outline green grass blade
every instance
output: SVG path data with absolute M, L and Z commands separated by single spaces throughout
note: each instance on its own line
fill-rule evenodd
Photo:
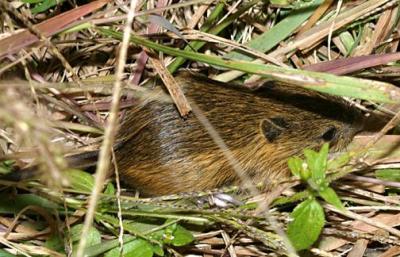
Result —
M 291 68 L 276 67 L 276 66 L 264 64 L 258 64 L 250 62 L 229 60 L 224 60 L 223 58 L 177 49 L 159 44 L 135 35 L 131 35 L 130 41 L 135 44 L 146 47 L 174 56 L 180 56 L 188 59 L 239 71 L 259 75 L 265 78 L 318 91 L 335 95 L 344 96 L 379 102 L 397 102 L 400 98 L 400 94 L 396 87 L 388 83 L 335 75 L 308 71 L 298 70 Z M 102 34 L 120 40 L 122 39 L 122 33 L 103 28 L 96 28 Z
M 324 0 L 316 0 L 310 5 L 308 5 L 304 8 L 294 10 L 290 15 L 278 23 L 270 29 L 259 36 L 253 39 L 245 45 L 249 47 L 264 53 L 270 50 L 281 42 L 289 36 L 302 24 L 312 15 L 315 10 Z M 238 51 L 236 49 L 224 56 L 230 59 L 244 60 L 249 61 L 253 60 L 254 58 Z

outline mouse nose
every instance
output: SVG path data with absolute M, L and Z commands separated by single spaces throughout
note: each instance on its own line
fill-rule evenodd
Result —
M 362 130 L 363 126 L 362 122 L 354 122 L 356 123 L 348 124 L 344 124 L 342 134 L 343 132 L 342 137 L 337 148 L 340 149 L 345 147 L 352 141 L 354 136 Z

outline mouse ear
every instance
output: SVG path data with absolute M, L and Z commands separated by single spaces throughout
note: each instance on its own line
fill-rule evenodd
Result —
M 266 119 L 262 120 L 260 125 L 262 134 L 263 134 L 268 141 L 268 142 L 272 143 L 279 135 L 290 127 L 289 124 L 284 118 L 280 117 L 272 117 L 274 118 Z

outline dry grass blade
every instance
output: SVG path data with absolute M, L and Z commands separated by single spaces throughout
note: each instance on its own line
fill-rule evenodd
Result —
M 182 117 L 187 117 L 191 110 L 191 108 L 182 90 L 171 74 L 169 72 L 162 63 L 162 62 L 154 57 L 150 57 L 150 60 L 158 74 L 164 83 L 164 84 L 167 88 Z
M 306 70 L 322 72 L 328 72 L 337 75 L 342 75 L 349 74 L 353 72 L 360 71 L 364 69 L 374 67 L 396 61 L 400 59 L 400 53 L 388 53 L 386 54 L 381 54 L 362 56 L 352 57 L 335 60 L 319 63 L 314 64 L 303 67 Z
M 94 11 L 102 7 L 110 1 L 108 0 L 98 0 L 90 3 L 67 12 L 63 13 L 34 26 L 37 30 L 41 32 L 44 36 L 49 37 L 65 29 L 74 22 L 85 15 Z M 7 37 L 0 39 L 0 60 L 7 55 L 15 53 L 23 48 L 33 44 L 39 41 L 39 38 L 32 34 L 29 30 L 25 29 Z
M 388 0 L 379 0 L 375 1 L 368 1 L 361 4 L 339 15 L 332 21 L 327 21 L 320 24 L 314 27 L 299 37 L 294 45 L 290 46 L 291 49 L 296 48 L 303 50 L 308 49 L 329 34 L 332 24 L 334 24 L 333 31 L 334 31 L 352 22 L 357 19 L 374 12 L 383 5 L 387 4 Z M 286 53 L 290 51 L 287 49 L 279 51 L 282 53 Z

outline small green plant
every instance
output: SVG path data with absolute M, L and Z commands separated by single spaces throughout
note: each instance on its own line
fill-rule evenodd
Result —
M 304 150 L 305 159 L 301 159 L 300 157 L 293 157 L 288 160 L 288 164 L 289 168 L 293 174 L 308 184 L 309 197 L 296 207 L 291 214 L 291 221 L 288 226 L 287 232 L 288 236 L 296 250 L 303 250 L 309 248 L 318 238 L 325 223 L 325 217 L 323 209 L 317 198 L 319 196 L 327 202 L 340 209 L 344 208 L 343 204 L 333 189 L 329 187 L 329 183 L 326 177 L 326 172 L 329 167 L 337 165 L 336 161 L 328 164 L 328 160 L 329 144 L 324 144 L 319 152 L 308 149 Z
M 127 214 L 126 219 L 124 216 L 123 226 L 126 233 L 123 238 L 124 243 L 122 249 L 122 256 L 146 257 L 159 256 L 165 256 L 164 247 L 177 247 L 184 246 L 190 243 L 195 239 L 192 232 L 181 226 L 179 218 L 173 219 L 165 218 L 163 224 L 159 225 L 163 214 L 159 215 L 160 219 L 141 217 L 144 215 L 127 215 L 128 210 L 123 209 L 121 214 Z M 100 202 L 100 207 L 96 215 L 97 225 L 92 227 L 87 235 L 81 235 L 83 224 L 78 224 L 72 227 L 70 231 L 70 239 L 73 244 L 73 249 L 76 249 L 79 241 L 82 236 L 86 236 L 88 241 L 85 256 L 97 256 L 102 253 L 106 257 L 119 257 L 121 252 L 118 239 L 102 240 L 100 232 L 97 227 L 102 228 L 103 225 L 115 233 L 120 223 L 110 205 Z M 93 189 L 95 182 L 92 175 L 84 171 L 76 169 L 68 169 L 64 173 L 69 182 L 69 188 L 79 192 L 90 193 Z M 62 251 L 62 244 L 63 238 L 57 237 L 52 237 L 47 241 L 46 245 L 53 250 Z M 103 194 L 113 196 L 115 189 L 111 183 L 107 183 Z M 151 207 L 143 205 L 141 210 L 151 212 Z M 132 206 L 126 208 L 132 210 Z

